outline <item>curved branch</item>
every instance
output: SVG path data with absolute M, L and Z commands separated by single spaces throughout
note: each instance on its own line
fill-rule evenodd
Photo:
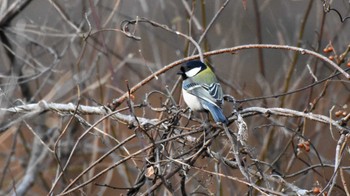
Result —
M 42 100 L 37 103 L 21 105 L 9 108 L 0 108 L 0 112 L 20 113 L 24 113 L 24 115 L 13 120 L 9 123 L 4 125 L 3 123 L 0 127 L 0 132 L 4 131 L 9 127 L 25 119 L 29 118 L 42 112 L 50 110 L 62 115 L 70 114 L 74 114 L 76 110 L 78 114 L 97 115 L 107 115 L 113 113 L 109 109 L 103 106 L 93 106 L 79 105 L 78 107 L 72 103 L 65 104 L 57 103 L 48 103 L 44 100 Z M 115 112 L 111 117 L 123 122 L 130 124 L 135 123 L 135 118 L 131 115 L 127 115 L 119 112 Z M 157 119 L 150 119 L 139 117 L 137 119 L 141 125 L 149 124 L 153 125 L 160 121 Z
M 256 113 L 264 114 L 269 115 L 273 115 L 289 117 L 302 117 L 311 120 L 316 121 L 321 123 L 330 124 L 340 130 L 340 132 L 345 131 L 349 132 L 350 130 L 348 127 L 346 127 L 342 126 L 343 122 L 340 120 L 341 121 L 336 121 L 324 115 L 309 113 L 302 112 L 290 109 L 284 108 L 272 108 L 252 107 L 248 107 L 250 108 L 246 108 L 238 112 L 244 117 L 246 117 Z M 228 119 L 231 120 L 233 119 Z
M 34 114 L 32 115 L 28 115 L 24 118 L 28 118 L 38 113 L 49 110 L 56 112 L 60 114 L 73 114 L 75 111 L 79 114 L 94 115 L 92 114 L 103 115 L 111 114 L 111 111 L 107 108 L 103 106 L 93 106 L 79 105 L 78 107 L 72 103 L 65 104 L 53 103 L 48 103 L 43 100 L 37 103 L 22 105 L 9 108 L 0 108 L 0 112 L 22 113 L 29 114 Z M 281 116 L 290 117 L 302 117 L 311 120 L 316 121 L 321 123 L 330 124 L 335 127 L 341 131 L 346 131 L 350 132 L 350 128 L 341 125 L 345 124 L 342 119 L 338 121 L 332 119 L 324 115 L 311 113 L 307 113 L 295 110 L 284 108 L 272 108 L 254 107 L 250 107 L 239 111 L 243 118 L 246 117 L 257 114 L 257 113 L 262 114 Z M 126 115 L 119 112 L 114 112 L 115 114 L 111 115 L 111 117 L 129 124 L 135 122 L 135 117 L 131 115 Z M 148 124 L 155 125 L 161 121 L 158 119 L 152 119 L 137 117 L 137 119 L 141 125 Z M 235 115 L 228 120 L 232 121 L 236 119 Z M 23 116 L 20 120 L 20 121 L 24 119 Z
M 234 47 L 211 51 L 203 53 L 204 58 L 205 57 L 219 54 L 228 53 L 234 53 L 240 50 L 261 48 L 266 49 L 278 49 L 289 50 L 299 52 L 304 55 L 307 54 L 315 57 L 327 63 L 337 70 L 348 79 L 350 79 L 350 75 L 337 65 L 337 64 L 326 57 L 316 52 L 306 49 L 298 47 L 291 46 L 285 45 L 263 44 L 249 44 L 247 45 L 243 45 Z M 133 93 L 141 87 L 146 84 L 153 79 L 153 78 L 162 74 L 176 66 L 181 64 L 187 61 L 197 59 L 201 56 L 198 55 L 195 55 L 187 57 L 169 64 L 165 66 L 161 69 L 155 72 L 144 79 L 130 89 L 130 93 Z M 121 104 L 127 97 L 129 93 L 124 93 L 120 98 L 114 99 L 108 107 L 113 110 Z

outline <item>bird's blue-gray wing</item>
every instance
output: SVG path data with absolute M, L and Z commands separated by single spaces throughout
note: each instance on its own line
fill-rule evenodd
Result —
M 202 106 L 211 113 L 213 117 L 216 122 L 221 122 L 227 124 L 227 119 L 223 113 L 221 108 L 222 100 L 222 91 L 221 87 L 219 83 L 215 83 L 211 85 L 201 84 L 200 84 L 193 82 L 183 83 L 183 88 L 189 93 L 198 97 L 201 101 Z
M 207 89 L 210 95 L 215 99 L 217 104 L 220 105 L 224 104 L 223 103 L 223 92 L 220 84 L 218 83 L 213 83 L 209 85 L 205 84 L 205 86 L 202 86 Z
M 193 82 L 187 82 L 183 84 L 183 88 L 189 93 L 201 99 L 202 100 L 204 100 L 213 104 L 217 104 L 217 99 L 210 93 L 209 86 L 204 84 L 200 84 Z M 214 92 L 213 90 L 212 92 Z

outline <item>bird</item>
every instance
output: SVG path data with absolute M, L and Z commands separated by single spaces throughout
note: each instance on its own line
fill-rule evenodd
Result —
M 185 102 L 189 108 L 193 111 L 198 111 L 200 112 L 205 111 L 209 111 L 213 118 L 216 123 L 222 123 L 226 125 L 228 124 L 228 121 L 222 110 L 223 100 L 223 90 L 214 73 L 206 64 L 198 60 L 193 60 L 183 64 L 177 74 L 181 76 L 183 80 L 182 85 L 182 94 Z

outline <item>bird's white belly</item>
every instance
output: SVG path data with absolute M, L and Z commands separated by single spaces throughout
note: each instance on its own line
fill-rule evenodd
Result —
M 201 111 L 205 109 L 203 108 L 199 98 L 187 92 L 186 90 L 182 89 L 183 96 L 184 100 L 188 107 L 190 107 L 191 110 L 196 111 Z

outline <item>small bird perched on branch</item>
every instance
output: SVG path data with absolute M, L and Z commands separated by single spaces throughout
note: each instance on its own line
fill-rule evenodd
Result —
M 211 69 L 207 65 L 200 61 L 190 61 L 183 65 L 182 65 L 178 74 L 182 76 L 183 82 L 182 87 L 182 91 L 183 97 L 185 102 L 191 110 L 196 111 L 209 111 L 216 122 L 223 123 L 227 125 L 228 121 L 223 112 L 221 107 L 223 103 L 223 93 L 222 88 L 215 75 Z

